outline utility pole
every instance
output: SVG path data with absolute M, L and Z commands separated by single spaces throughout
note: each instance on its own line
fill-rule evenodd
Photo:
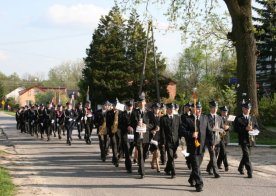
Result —
M 154 42 L 154 36 L 152 24 L 152 23 L 151 19 L 148 23 L 147 36 L 147 40 L 145 52 L 145 56 L 144 61 L 142 73 L 140 82 L 139 95 L 138 95 L 139 97 L 142 92 L 143 84 L 145 76 L 145 69 L 147 61 L 148 50 L 149 38 L 149 34 L 151 31 L 151 37 L 153 44 L 154 63 L 155 67 L 155 82 L 156 86 L 157 100 L 159 102 L 161 101 L 160 98 L 159 84 L 158 77 L 158 69 L 156 59 L 156 54 Z

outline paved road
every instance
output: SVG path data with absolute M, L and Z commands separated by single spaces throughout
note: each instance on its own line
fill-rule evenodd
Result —
M 203 163 L 202 169 L 204 184 L 204 191 L 200 193 L 196 193 L 193 187 L 189 187 L 187 180 L 190 172 L 185 166 L 184 158 L 179 153 L 179 157 L 176 161 L 176 171 L 177 177 L 173 180 L 163 174 L 163 172 L 157 173 L 150 168 L 149 160 L 146 160 L 146 177 L 143 179 L 138 179 L 137 170 L 137 165 L 133 165 L 133 173 L 129 174 L 125 172 L 122 160 L 120 166 L 116 169 L 111 163 L 111 157 L 104 163 L 99 160 L 99 150 L 96 137 L 94 137 L 92 145 L 87 145 L 82 141 L 77 139 L 76 132 L 74 132 L 72 146 L 66 146 L 64 137 L 61 141 L 55 138 L 50 141 L 41 140 L 26 134 L 22 134 L 15 130 L 15 125 L 14 118 L 0 112 L 0 126 L 5 127 L 5 131 L 9 138 L 8 142 L 2 134 L 0 137 L 0 149 L 3 149 L 10 153 L 4 156 L 0 154 L 0 164 L 6 166 L 11 172 L 14 179 L 14 183 L 18 186 L 18 196 L 36 195 L 73 196 L 134 196 L 149 195 L 156 196 L 200 195 L 257 195 L 275 195 L 276 189 L 276 154 L 275 149 L 263 148 L 253 150 L 260 153 L 253 154 L 254 168 L 259 171 L 254 172 L 253 179 L 249 179 L 244 176 L 238 174 L 237 169 L 238 160 L 240 159 L 240 149 L 237 147 L 229 147 L 230 156 L 230 172 L 221 171 L 221 178 L 217 179 L 210 176 L 205 172 L 206 164 L 208 160 L 208 152 Z M 259 158 L 265 156 L 265 161 Z

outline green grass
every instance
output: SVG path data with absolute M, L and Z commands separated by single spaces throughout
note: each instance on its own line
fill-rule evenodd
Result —
M 11 177 L 6 169 L 2 167 L 0 167 L 0 196 L 14 196 L 15 194 L 15 186 L 12 182 Z
M 4 113 L 12 116 L 15 116 L 16 113 L 15 112 L 5 111 L 4 112 Z

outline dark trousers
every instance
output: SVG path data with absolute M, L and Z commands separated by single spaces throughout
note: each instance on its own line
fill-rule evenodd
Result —
M 86 143 L 91 144 L 90 136 L 91 136 L 93 128 L 93 121 L 92 117 L 88 117 L 85 123 L 85 135 L 84 137 L 86 141 Z
M 190 182 L 194 182 L 196 186 L 203 185 L 203 181 L 201 175 L 200 167 L 203 159 L 203 155 L 190 155 L 190 161 L 191 163 L 192 171 L 191 173 L 188 181 Z
M 43 122 L 39 122 L 38 125 L 38 129 L 41 135 L 41 139 L 43 137 L 44 131 L 44 127 Z
M 242 152 L 242 158 L 240 162 L 238 170 L 239 168 L 240 172 L 241 170 L 242 172 L 244 165 L 246 169 L 248 173 L 248 174 L 252 174 L 252 172 L 253 172 L 251 163 L 249 155 L 250 155 L 250 146 L 246 144 L 242 144 L 241 146 Z
M 125 166 L 126 170 L 131 171 L 132 167 L 132 165 L 130 157 L 130 146 L 128 140 L 128 135 L 129 134 L 125 133 L 123 134 L 122 135 L 122 143 L 124 151 L 125 159 Z
M 161 163 L 164 165 L 165 164 L 167 160 L 166 153 L 166 149 L 163 145 L 159 144 L 158 147 L 159 145 L 160 157 Z
M 110 144 L 112 149 L 112 153 L 113 155 L 112 160 L 113 164 L 116 164 L 114 165 L 118 164 L 118 153 L 117 138 L 117 133 L 111 133 L 109 134 L 110 140 Z
M 107 135 L 98 135 L 99 141 L 99 145 L 101 153 L 101 157 L 102 161 L 105 161 L 106 160 L 106 156 L 107 140 Z
M 74 125 L 74 122 L 73 121 L 69 122 L 71 121 L 65 123 L 65 128 L 67 132 L 67 142 L 71 141 L 72 137 L 72 133 Z
M 166 173 L 170 172 L 172 174 L 170 175 L 175 175 L 175 169 L 174 158 L 177 148 L 176 146 L 166 146 L 167 156 L 168 160 L 165 168 L 165 172 L 168 172 Z
M 208 145 L 207 148 L 208 146 L 208 151 L 210 156 L 210 160 L 207 166 L 207 171 L 211 171 L 209 170 L 213 169 L 213 173 L 216 174 L 218 174 L 217 160 L 216 158 L 215 151 L 212 147 Z
M 144 176 L 145 174 L 144 162 L 143 149 L 143 139 L 138 139 L 136 143 L 136 145 L 138 153 L 138 167 L 139 165 L 138 172 L 139 174 Z
M 80 121 L 75 124 L 77 124 L 78 134 L 80 137 L 80 134 L 83 130 L 83 125 L 82 121 Z
M 218 154 L 217 163 L 218 167 L 221 167 L 222 163 L 223 163 L 223 164 L 226 169 L 229 165 L 228 162 L 226 149 L 226 145 L 224 141 L 222 141 L 219 143 L 219 147 Z
M 50 137 L 51 124 L 47 122 L 44 122 L 43 127 L 44 125 L 43 130 L 45 130 L 48 140 Z

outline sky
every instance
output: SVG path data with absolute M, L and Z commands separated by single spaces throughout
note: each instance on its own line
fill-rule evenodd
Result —
M 9 75 L 15 72 L 21 77 L 27 74 L 38 75 L 47 77 L 48 72 L 52 67 L 60 65 L 65 62 L 78 60 L 87 57 L 85 52 L 92 40 L 92 35 L 99 22 L 100 17 L 107 14 L 114 4 L 114 0 L 23 0 L 0 0 L 0 23 L 1 27 L 0 34 L 0 71 L 6 75 Z M 165 27 L 168 23 L 166 17 L 164 17 L 162 9 L 157 7 L 152 13 L 157 22 L 158 29 L 154 33 L 158 52 L 162 52 L 168 63 L 170 63 L 175 60 L 179 53 L 183 51 L 184 45 L 181 39 L 181 31 L 165 31 Z

